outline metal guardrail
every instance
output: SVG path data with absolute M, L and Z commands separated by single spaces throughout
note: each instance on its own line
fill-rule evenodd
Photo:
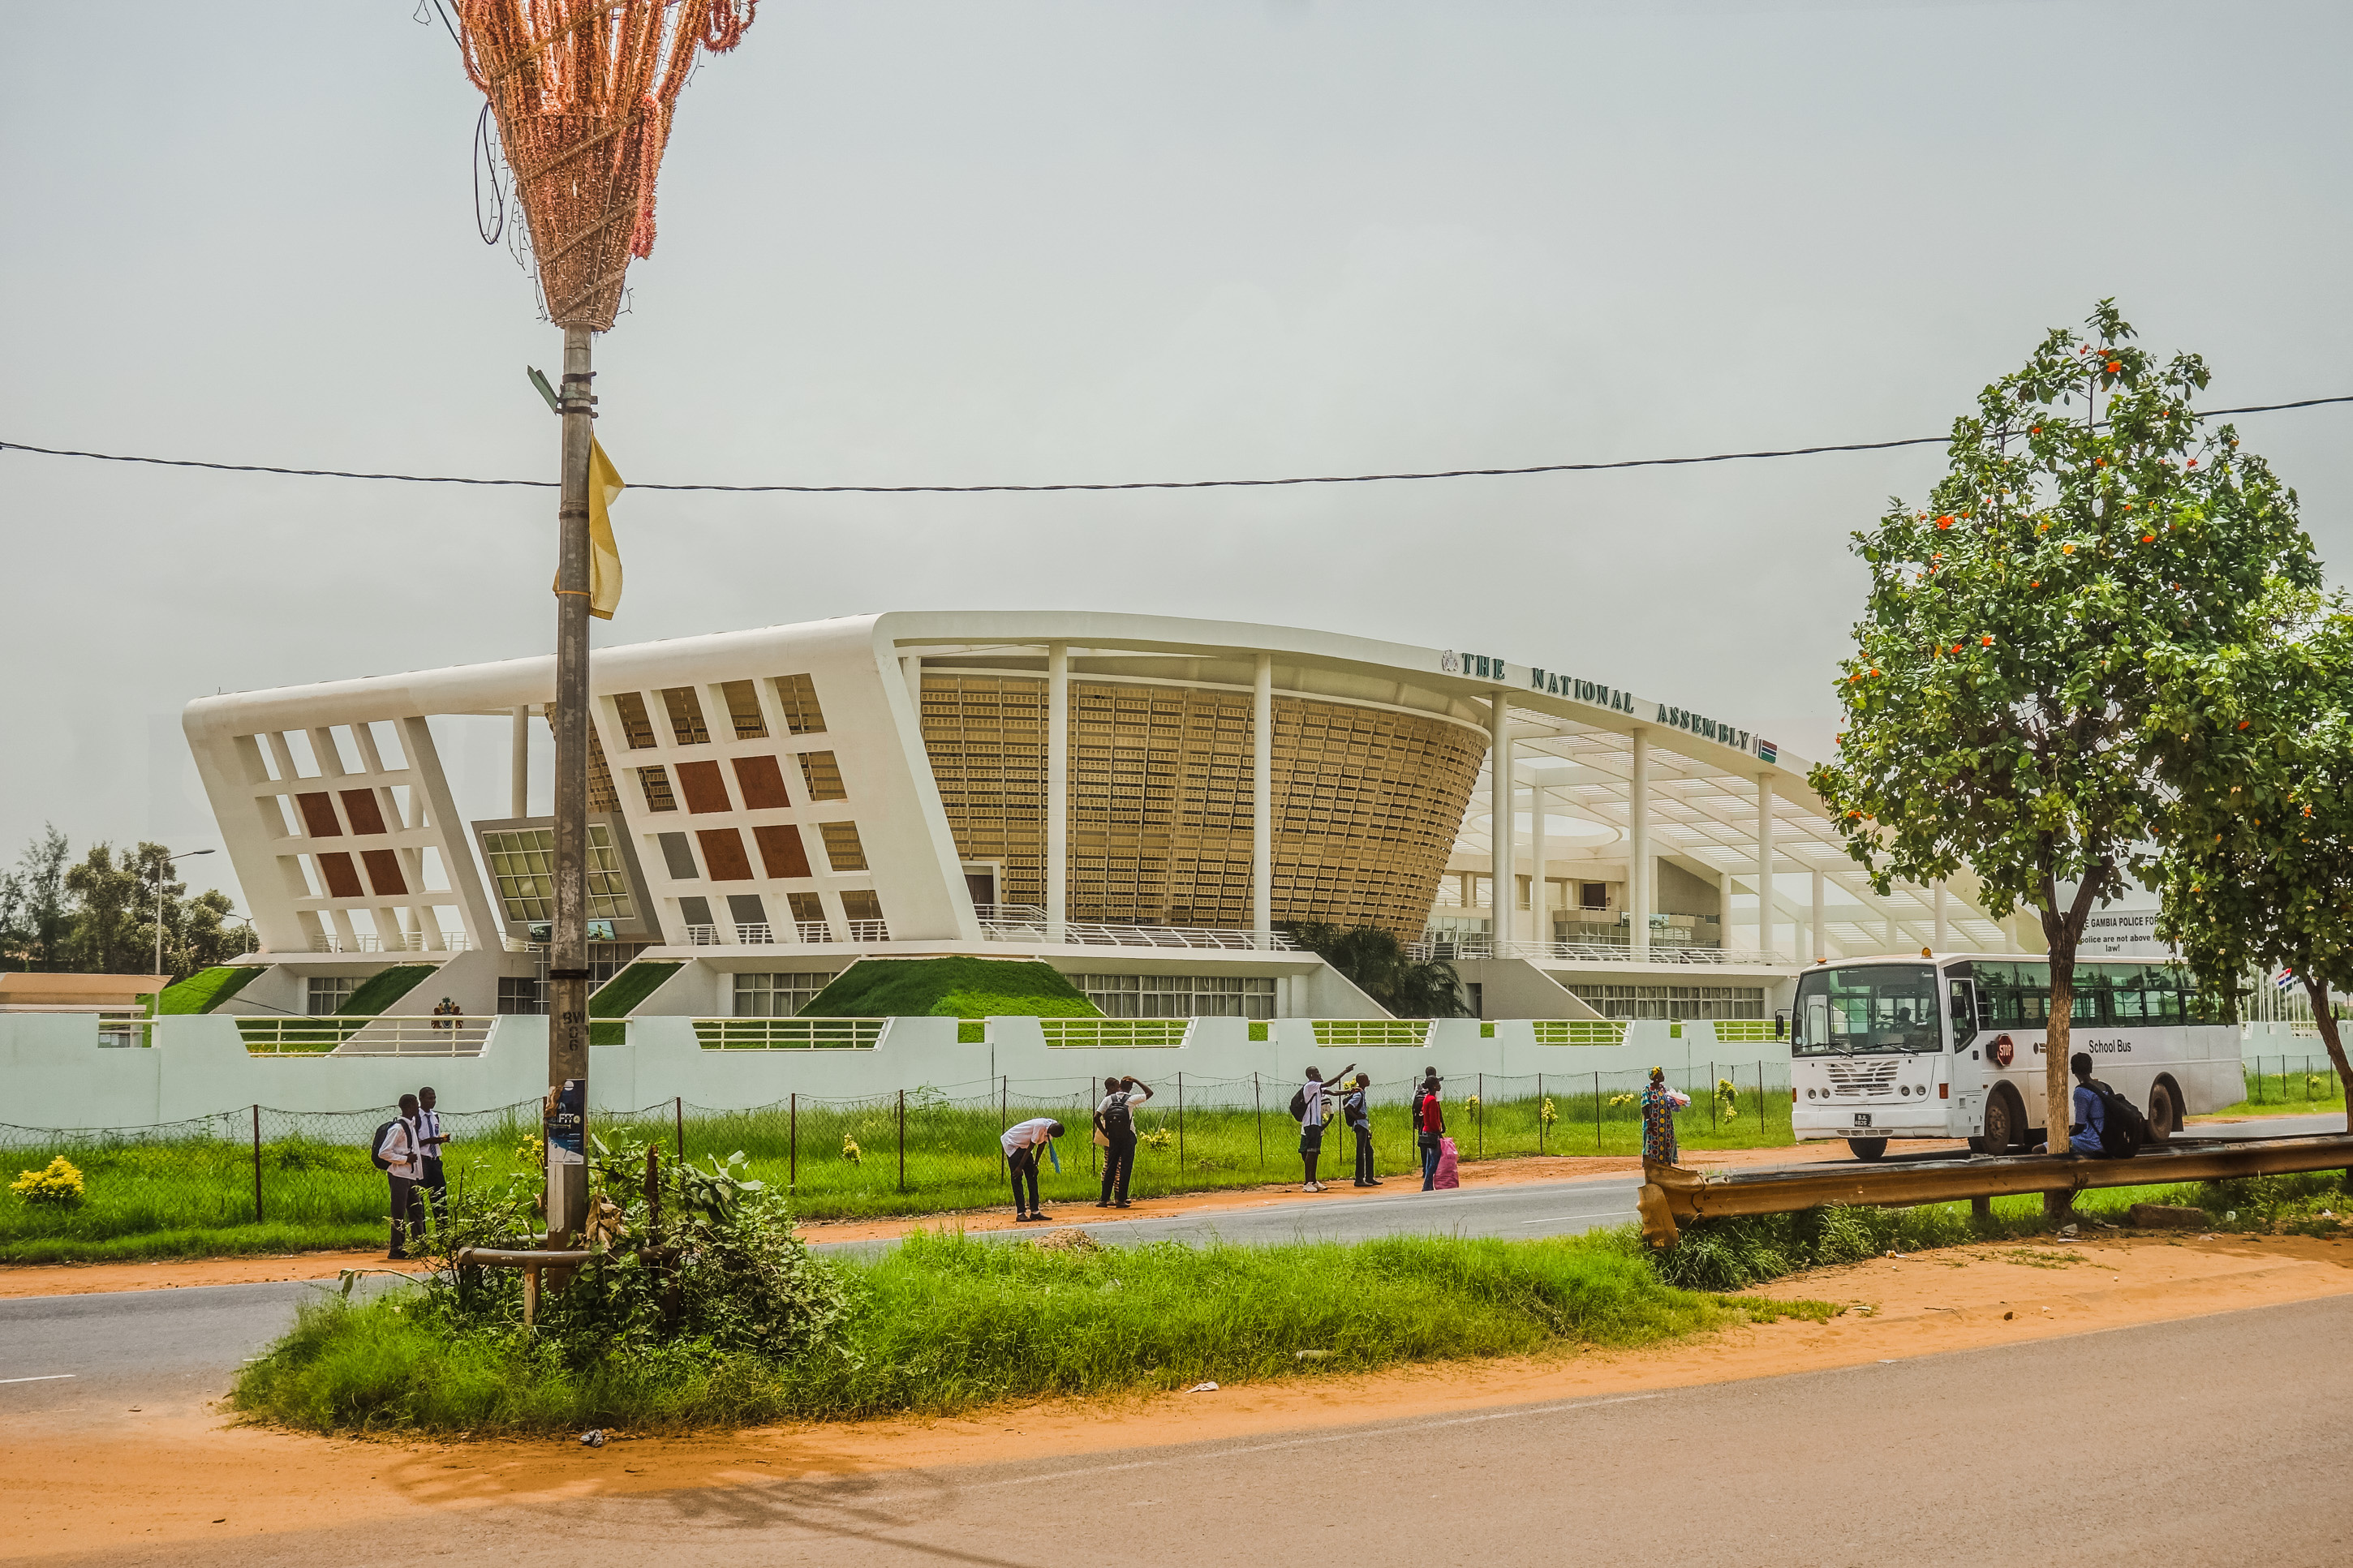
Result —
M 1777 952 L 1652 942 L 1645 957 L 1638 959 L 1628 943 L 1523 942 L 1496 942 L 1485 933 L 1472 932 L 1428 936 L 1407 945 L 1407 955 L 1416 962 L 1466 960 L 1491 958 L 1522 959 L 1538 962 L 1588 962 L 1695 967 L 1749 966 L 1796 967 L 1791 957 Z
M 1431 1026 L 1430 1020 L 1398 1019 L 1312 1020 L 1316 1046 L 1337 1047 L 1420 1047 L 1427 1043 Z
M 707 1049 L 873 1049 L 879 1044 L 889 1022 L 886 1018 L 699 1017 L 691 1021 L 701 1047 Z
M 1049 1048 L 1101 1048 L 1109 1049 L 1166 1048 L 1183 1046 L 1191 1020 L 1185 1018 L 1113 1018 L 1041 1017 L 1038 1020 Z
M 2353 1167 L 2353 1132 L 2243 1142 L 2159 1146 L 2126 1160 L 2043 1155 L 1974 1157 L 1969 1160 L 1860 1168 L 1844 1165 L 1807 1170 L 1737 1172 L 1711 1177 L 1679 1166 L 1645 1163 L 1646 1183 L 1637 1198 L 1645 1237 L 1654 1247 L 1674 1244 L 1680 1224 L 1694 1219 L 1795 1212 L 1824 1205 L 1895 1206 L 2041 1193 L 2160 1184 Z
M 1231 951 L 1302 952 L 1299 944 L 1285 933 L 1224 929 L 1131 925 L 1094 922 L 1068 921 L 1063 925 L 1061 941 L 1069 945 Z M 981 919 L 985 940 L 1040 944 L 1049 941 L 1043 910 L 1009 919 Z M 1000 910 L 1021 910 L 1022 906 L 981 906 Z
M 479 1056 L 496 1018 L 459 1016 L 318 1016 L 236 1017 L 235 1024 L 249 1054 L 269 1056 Z

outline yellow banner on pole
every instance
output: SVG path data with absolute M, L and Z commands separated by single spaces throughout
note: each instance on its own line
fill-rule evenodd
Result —
M 620 601 L 623 584 L 622 567 L 607 509 L 627 487 L 599 443 L 592 438 L 589 485 L 590 614 L 596 618 L 610 620 Z M 554 585 L 560 590 L 560 577 Z

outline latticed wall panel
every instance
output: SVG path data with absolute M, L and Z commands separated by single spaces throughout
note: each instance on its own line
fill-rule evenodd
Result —
M 1246 692 L 1072 679 L 1071 683 L 1069 919 L 1240 929 L 1250 921 L 1252 715 Z M 1484 754 L 1482 738 L 1458 726 L 1418 716 L 1287 697 L 1273 702 L 1273 915 L 1277 921 L 1379 925 L 1406 935 L 1420 931 Z M 1042 905 L 1047 683 L 1020 677 L 925 675 L 923 727 L 931 764 L 961 856 L 1003 863 L 1002 901 Z

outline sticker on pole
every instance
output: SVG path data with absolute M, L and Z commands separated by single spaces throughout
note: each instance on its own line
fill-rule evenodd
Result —
M 585 1079 L 566 1079 L 559 1089 L 552 1088 L 548 1094 L 544 1120 L 544 1133 L 548 1162 L 552 1164 L 585 1165 Z

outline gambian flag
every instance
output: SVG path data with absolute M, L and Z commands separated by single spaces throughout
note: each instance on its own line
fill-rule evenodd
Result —
M 2285 992 L 2293 988 L 2296 982 L 2295 972 L 2290 967 L 2282 969 L 2274 978 L 2274 986 L 2280 991 Z
M 1778 762 L 1778 747 L 1774 742 L 1759 738 L 1757 742 L 1757 752 L 1760 760 L 1769 763 Z

